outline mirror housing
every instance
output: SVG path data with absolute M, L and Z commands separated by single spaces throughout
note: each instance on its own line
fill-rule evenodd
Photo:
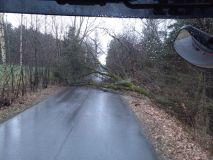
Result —
M 204 68 L 213 68 L 213 37 L 210 35 L 190 25 L 189 25 L 182 27 L 178 33 L 174 43 L 174 48 L 177 53 L 183 58 L 190 63 L 197 66 Z

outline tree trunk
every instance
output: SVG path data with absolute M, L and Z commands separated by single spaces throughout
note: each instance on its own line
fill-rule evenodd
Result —
M 21 14 L 21 21 L 20 36 L 20 77 L 21 89 L 21 93 L 23 97 L 25 91 L 24 80 L 23 65 L 23 14 Z
M 2 98 L 4 98 L 5 94 L 5 83 L 7 78 L 6 71 L 7 67 L 6 69 L 6 53 L 5 42 L 4 27 L 4 14 L 2 13 L 0 13 L 0 42 L 1 52 L 1 56 L 3 67 L 3 76 L 2 80 L 3 84 L 2 89 Z

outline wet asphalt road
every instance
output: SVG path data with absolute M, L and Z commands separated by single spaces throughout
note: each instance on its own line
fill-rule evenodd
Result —
M 0 160 L 156 160 L 155 155 L 146 139 L 144 138 L 143 131 L 135 117 L 126 104 L 119 95 L 94 89 L 80 88 L 73 89 L 73 88 L 61 92 L 45 101 L 40 103 L 0 125 Z

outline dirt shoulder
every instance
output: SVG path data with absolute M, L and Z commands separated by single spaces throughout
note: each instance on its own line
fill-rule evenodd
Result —
M 158 155 L 160 160 L 213 160 L 213 157 L 210 158 L 209 151 L 203 149 L 199 143 L 195 141 L 191 135 L 185 130 L 183 124 L 178 121 L 175 117 L 173 117 L 158 107 L 154 104 L 147 98 L 141 95 L 134 93 L 129 93 L 124 97 L 127 98 L 132 109 L 145 128 L 146 133 L 147 137 L 153 145 Z
M 64 89 L 64 87 L 55 85 L 50 85 L 49 87 L 45 89 L 41 89 L 36 92 L 29 92 L 22 97 L 17 98 L 11 105 L 6 107 L 2 107 L 0 110 L 0 123 L 1 123 L 14 116 L 30 107 L 34 106 L 33 105 L 46 99 L 50 96 L 55 94 L 63 89 Z

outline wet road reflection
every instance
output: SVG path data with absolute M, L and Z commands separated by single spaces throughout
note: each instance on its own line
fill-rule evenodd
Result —
M 105 92 L 93 89 L 81 88 L 74 89 L 68 89 L 29 109 L 6 122 L 0 125 L 0 160 L 51 160 L 55 159 L 60 160 L 66 160 L 70 159 L 79 160 L 131 160 L 152 160 L 156 159 L 151 147 L 144 137 L 143 132 L 135 118 L 129 110 L 127 105 L 122 101 L 119 95 Z

